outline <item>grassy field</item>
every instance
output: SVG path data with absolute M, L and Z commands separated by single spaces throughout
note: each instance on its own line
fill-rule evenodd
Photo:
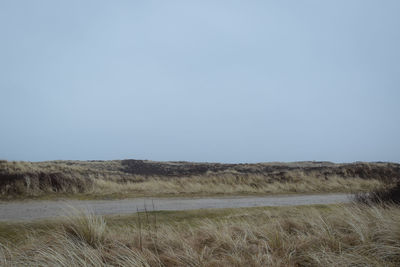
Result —
M 396 185 L 357 196 L 352 203 L 344 205 L 327 205 L 225 209 L 181 211 L 147 211 L 135 214 L 103 217 L 94 215 L 89 212 L 73 210 L 67 216 L 56 219 L 30 222 L 0 222 L 0 266 L 7 266 L 400 266 L 400 182 Z
M 98 217 L 88 214 L 80 214 L 76 217 L 70 216 L 60 221 L 43 221 L 27 223 L 0 223 L 0 266 L 19 266 L 23 265 L 36 266 L 400 266 L 400 210 L 399 206 L 378 204 L 374 205 L 351 204 L 344 206 L 311 206 L 212 210 L 168 212 L 149 212 L 126 216 Z
M 0 198 L 4 200 L 9 199 L 40 198 L 56 198 L 63 197 L 87 199 L 100 198 L 117 198 L 151 196 L 195 196 L 218 195 L 253 195 L 299 193 L 346 192 L 365 192 L 396 180 L 400 178 L 400 165 L 392 163 L 369 163 L 335 164 L 327 162 L 264 163 L 252 164 L 229 164 L 174 162 L 161 162 L 126 160 L 124 161 L 62 161 L 40 162 L 16 162 L 0 161 Z

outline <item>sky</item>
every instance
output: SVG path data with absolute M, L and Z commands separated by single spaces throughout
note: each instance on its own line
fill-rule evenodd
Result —
M 341 0 L 269 1 L 193 1 L 71 0 L 65 1 L 43 0 L 2 0 L 0 4 L 0 158 L 10 160 L 42 161 L 47 160 L 98 160 L 121 159 L 177 160 L 211 162 L 250 162 L 323 160 L 337 162 L 370 161 L 400 161 L 400 1 Z

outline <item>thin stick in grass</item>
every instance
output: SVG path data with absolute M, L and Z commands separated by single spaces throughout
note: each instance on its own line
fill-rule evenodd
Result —
M 142 245 L 142 241 L 141 226 L 142 228 L 141 224 L 141 220 L 139 212 L 139 210 L 137 207 L 138 224 L 139 230 L 139 246 L 141 251 L 143 251 Z

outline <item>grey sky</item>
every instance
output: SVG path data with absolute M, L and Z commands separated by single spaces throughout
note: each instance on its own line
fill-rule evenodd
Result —
M 324 160 L 340 162 L 357 161 L 400 161 L 400 1 L 337 0 L 333 1 L 107 1 L 84 1 L 80 0 L 54 1 L 9 0 L 0 2 L 0 158 L 12 160 L 99 159 L 135 158 L 139 159 L 238 162 Z

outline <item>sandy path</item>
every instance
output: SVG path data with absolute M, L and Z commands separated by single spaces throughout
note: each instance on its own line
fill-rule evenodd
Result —
M 146 204 L 147 210 L 153 210 L 152 201 L 154 202 L 155 210 L 183 210 L 202 209 L 225 208 L 251 207 L 262 206 L 288 206 L 297 205 L 328 204 L 341 203 L 350 201 L 350 195 L 346 194 L 321 194 L 319 195 L 270 196 L 266 197 L 235 197 L 213 198 L 143 198 L 116 200 L 84 201 L 77 200 L 55 201 L 6 202 L 0 204 L 0 221 L 31 220 L 55 217 L 65 214 L 69 205 L 77 208 L 90 210 L 99 215 L 120 214 L 127 214 L 136 212 L 138 208 L 142 212 Z

